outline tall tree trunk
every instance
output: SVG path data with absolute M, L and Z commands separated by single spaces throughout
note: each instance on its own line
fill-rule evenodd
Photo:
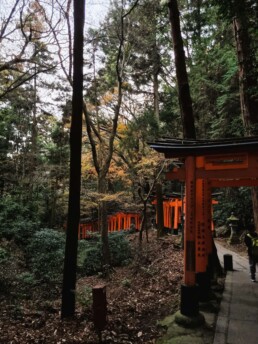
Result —
M 158 125 L 160 121 L 159 102 L 159 82 L 158 78 L 161 68 L 161 61 L 159 49 L 157 42 L 157 18 L 156 13 L 153 20 L 153 43 L 151 44 L 152 48 L 153 68 L 153 82 L 154 102 L 154 112 Z
M 83 101 L 83 36 L 84 22 L 85 0 L 74 0 L 74 51 L 73 74 L 72 117 L 70 139 L 70 175 L 69 196 L 68 215 L 66 239 L 62 296 L 62 307 L 61 314 L 62 318 L 68 317 L 74 315 L 75 309 L 76 270 L 77 263 L 78 230 L 80 218 L 80 200 L 81 178 L 81 150 Z
M 251 47 L 251 38 L 249 32 L 249 20 L 247 14 L 246 3 L 243 1 L 238 3 L 235 9 L 236 11 L 236 15 L 233 21 L 234 34 L 236 43 L 238 63 L 239 73 L 239 85 L 241 109 L 243 123 L 246 136 L 258 135 L 258 98 L 257 94 L 258 86 L 258 74 L 256 64 L 255 55 Z M 252 186 L 251 193 L 253 208 L 254 222 L 257 229 L 258 227 L 258 188 Z
M 171 30 L 173 42 L 174 51 L 175 59 L 176 73 L 178 88 L 178 92 L 180 108 L 182 120 L 183 128 L 183 133 L 185 138 L 189 138 L 196 139 L 193 110 L 187 73 L 186 68 L 185 55 L 182 38 L 180 24 L 178 5 L 177 0 L 169 0 L 168 4 L 169 12 L 169 18 L 171 25 Z
M 158 76 L 158 72 L 155 72 L 153 76 L 153 83 L 154 101 L 154 111 L 155 117 L 157 121 L 158 125 L 160 120 L 159 117 L 159 87 Z
M 108 275 L 109 274 L 110 260 L 110 254 L 108 238 L 108 234 L 107 213 L 107 202 L 102 200 L 101 201 L 99 207 L 99 211 L 100 227 L 102 243 L 102 260 L 103 272 L 107 274 Z M 98 176 L 98 192 L 103 195 L 107 192 L 107 186 L 106 175 L 102 175 L 101 172 Z
M 140 226 L 139 238 L 139 242 L 142 243 L 143 237 L 143 232 L 145 229 L 147 234 L 146 226 L 147 218 L 147 203 L 148 199 L 147 198 L 143 200 L 143 207 L 142 214 L 142 218 Z M 147 237 L 147 243 L 148 241 L 148 235 Z
M 239 79 L 240 99 L 242 116 L 245 132 L 247 136 L 256 135 L 258 134 L 258 98 L 257 94 L 258 82 L 258 74 L 256 70 L 255 63 L 255 58 L 252 52 L 250 45 L 250 38 L 247 26 L 247 22 L 244 17 L 243 12 L 241 16 L 235 18 L 233 24 L 237 50 L 238 63 L 239 71 Z
M 156 185 L 156 190 L 157 208 L 157 236 L 158 238 L 163 236 L 164 234 L 164 218 L 163 203 L 162 184 L 159 182 L 157 182 Z

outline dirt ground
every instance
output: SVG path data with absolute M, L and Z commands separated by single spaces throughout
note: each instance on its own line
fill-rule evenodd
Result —
M 78 280 L 77 291 L 77 302 L 76 315 L 74 319 L 64 321 L 60 320 L 60 297 L 55 301 L 48 301 L 33 299 L 19 302 L 2 299 L 0 317 L 0 343 L 10 344 L 15 343 L 23 344 L 32 343 L 53 343 L 57 344 L 66 343 L 74 344 L 79 343 L 97 344 L 99 339 L 94 328 L 91 303 L 91 288 L 99 284 L 106 284 L 108 311 L 107 317 L 108 321 L 105 329 L 102 334 L 103 343 L 135 344 L 139 343 L 152 344 L 164 331 L 164 327 L 157 325 L 157 321 L 179 309 L 179 296 L 183 273 L 183 252 L 179 244 L 180 237 L 169 235 L 160 240 L 156 240 L 156 231 L 149 234 L 149 243 L 144 240 L 140 248 L 137 233 L 130 236 L 134 259 L 130 265 L 115 269 L 108 280 L 104 280 L 96 275 Z

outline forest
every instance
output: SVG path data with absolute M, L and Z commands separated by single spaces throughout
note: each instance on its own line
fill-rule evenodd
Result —
M 3 311 L 0 320 L 2 336 L 0 343 L 98 343 L 93 324 L 91 288 L 103 281 L 111 290 L 106 292 L 113 301 L 108 303 L 108 318 L 113 320 L 105 335 L 105 343 L 154 343 L 162 331 L 153 324 L 178 307 L 179 289 L 183 271 L 183 253 L 180 236 L 170 236 L 172 228 L 167 228 L 162 218 L 162 200 L 172 197 L 184 200 L 184 183 L 166 180 L 165 175 L 173 162 L 151 148 L 150 143 L 160 138 L 210 140 L 258 136 L 258 2 L 253 0 L 103 0 L 98 2 L 81 0 L 1 0 L 0 9 L 0 300 Z M 225 226 L 232 211 L 238 219 L 242 231 L 253 221 L 258 228 L 258 187 L 233 187 L 212 190 L 217 203 L 213 208 L 213 221 L 215 228 Z M 109 232 L 111 217 L 117 214 L 134 214 L 140 222 L 123 222 L 123 228 Z M 83 225 L 91 226 L 88 234 L 81 238 L 79 228 Z M 122 323 L 122 309 L 128 326 Z

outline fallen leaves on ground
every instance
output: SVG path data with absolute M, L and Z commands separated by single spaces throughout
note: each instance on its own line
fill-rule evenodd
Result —
M 134 344 L 140 343 L 149 344 L 154 344 L 156 339 L 162 334 L 163 329 L 157 326 L 157 322 L 167 315 L 176 311 L 179 307 L 179 296 L 183 273 L 183 252 L 180 248 L 178 236 L 169 235 L 161 239 L 156 239 L 156 231 L 149 234 L 149 242 L 144 241 L 139 245 L 138 234 L 131 235 L 130 239 L 134 258 L 130 265 L 115 269 L 107 281 L 97 276 L 92 276 L 79 279 L 77 286 L 77 293 L 83 293 L 84 287 L 91 288 L 100 283 L 106 284 L 108 308 L 107 324 L 105 330 L 101 333 L 103 343 Z M 22 344 L 36 343 L 59 344 L 73 344 L 80 343 L 95 344 L 99 343 L 99 337 L 94 328 L 91 306 L 89 304 L 77 303 L 76 313 L 73 319 L 65 320 L 60 320 L 60 298 L 55 301 L 37 300 L 34 295 L 33 300 L 15 301 L 15 297 L 10 300 L 1 299 L 0 327 L 1 334 L 0 343 L 11 344 L 17 343 Z

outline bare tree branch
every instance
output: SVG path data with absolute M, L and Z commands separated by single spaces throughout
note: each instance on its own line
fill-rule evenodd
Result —
M 9 93 L 13 91 L 22 85 L 31 80 L 37 75 L 41 73 L 45 73 L 50 71 L 56 68 L 56 66 L 54 66 L 44 69 L 40 69 L 36 72 L 32 74 L 27 73 L 29 72 L 28 71 L 24 73 L 13 82 L 4 92 L 0 94 L 0 99 L 2 99 Z M 25 76 L 29 74 L 30 75 L 26 77 Z
M 129 12 L 126 12 L 123 16 L 123 18 L 127 17 L 134 9 L 137 5 L 139 1 L 140 0 L 136 0 L 132 6 L 128 11 Z
M 12 17 L 20 0 L 16 0 L 15 4 L 14 5 L 11 10 L 9 15 L 2 27 L 0 33 L 0 44 L 2 40 L 4 36 L 4 35 L 9 23 L 10 23 Z

